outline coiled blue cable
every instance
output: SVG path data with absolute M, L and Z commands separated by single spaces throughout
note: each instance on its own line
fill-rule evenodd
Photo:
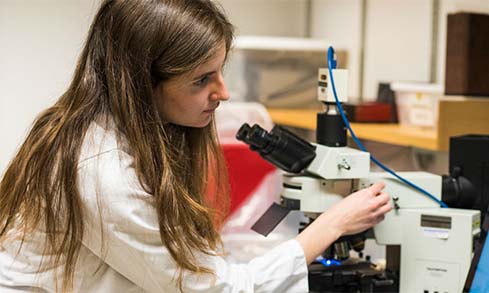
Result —
M 337 64 L 334 58 L 334 49 L 330 46 L 328 50 L 328 69 L 331 81 L 331 83 L 335 99 L 336 105 L 339 110 L 341 116 L 344 123 L 358 147 L 364 152 L 368 152 L 365 147 L 357 137 L 352 129 L 341 104 L 339 101 L 336 90 L 332 70 L 336 68 Z M 379 161 L 371 154 L 370 155 L 371 160 L 382 169 L 409 186 L 422 193 L 434 201 L 438 203 L 441 207 L 446 208 L 448 207 L 444 202 L 439 200 L 433 195 L 424 189 L 402 177 L 397 174 Z

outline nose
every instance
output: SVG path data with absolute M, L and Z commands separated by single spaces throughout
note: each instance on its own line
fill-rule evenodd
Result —
M 210 99 L 214 101 L 224 101 L 229 100 L 229 93 L 225 84 L 222 74 L 219 74 L 219 75 L 215 83 L 215 87 L 213 91 L 210 96 Z

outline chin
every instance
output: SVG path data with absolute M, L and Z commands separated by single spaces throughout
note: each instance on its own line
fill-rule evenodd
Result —
M 204 128 L 210 124 L 208 123 L 206 124 L 202 124 L 190 126 L 188 127 L 199 128 Z
M 207 120 L 209 121 L 191 122 L 177 123 L 173 123 L 182 126 L 196 128 L 204 128 L 210 124 L 212 120 L 212 119 Z
M 199 128 L 203 128 L 207 126 L 212 122 L 214 118 L 214 114 L 210 115 L 205 115 L 196 117 L 194 117 L 198 119 L 188 120 L 180 119 L 182 120 L 174 119 L 170 122 L 176 125 L 178 125 L 186 127 Z

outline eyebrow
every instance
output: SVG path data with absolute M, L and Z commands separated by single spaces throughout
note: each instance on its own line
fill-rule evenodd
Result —
M 197 80 L 209 75 L 211 75 L 215 73 L 216 73 L 215 69 L 214 71 L 210 71 L 199 75 L 194 78 L 193 80 Z

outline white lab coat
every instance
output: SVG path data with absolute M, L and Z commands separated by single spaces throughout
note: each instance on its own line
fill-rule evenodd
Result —
M 94 123 L 87 133 L 83 144 L 78 167 L 79 188 L 85 209 L 85 232 L 75 275 L 75 292 L 177 292 L 178 288 L 174 280 L 177 270 L 176 264 L 160 239 L 159 229 L 156 212 L 152 205 L 152 196 L 143 190 L 135 174 L 133 158 L 129 155 L 123 143 L 117 143 L 113 127 Z M 232 264 L 225 261 L 222 257 L 202 255 L 200 259 L 203 264 L 215 271 L 216 277 L 186 273 L 184 279 L 184 292 L 291 292 L 295 293 L 308 291 L 307 266 L 303 250 L 296 240 L 292 239 L 274 248 L 264 255 L 253 259 L 248 264 Z M 0 245 L 0 292 L 16 292 L 23 291 L 54 292 L 54 268 L 49 268 L 37 274 L 37 269 L 43 253 L 41 240 L 43 231 L 39 230 L 28 236 L 20 254 L 16 255 L 20 242 L 13 231 L 9 236 L 10 240 Z M 101 227 L 104 229 L 102 241 Z

